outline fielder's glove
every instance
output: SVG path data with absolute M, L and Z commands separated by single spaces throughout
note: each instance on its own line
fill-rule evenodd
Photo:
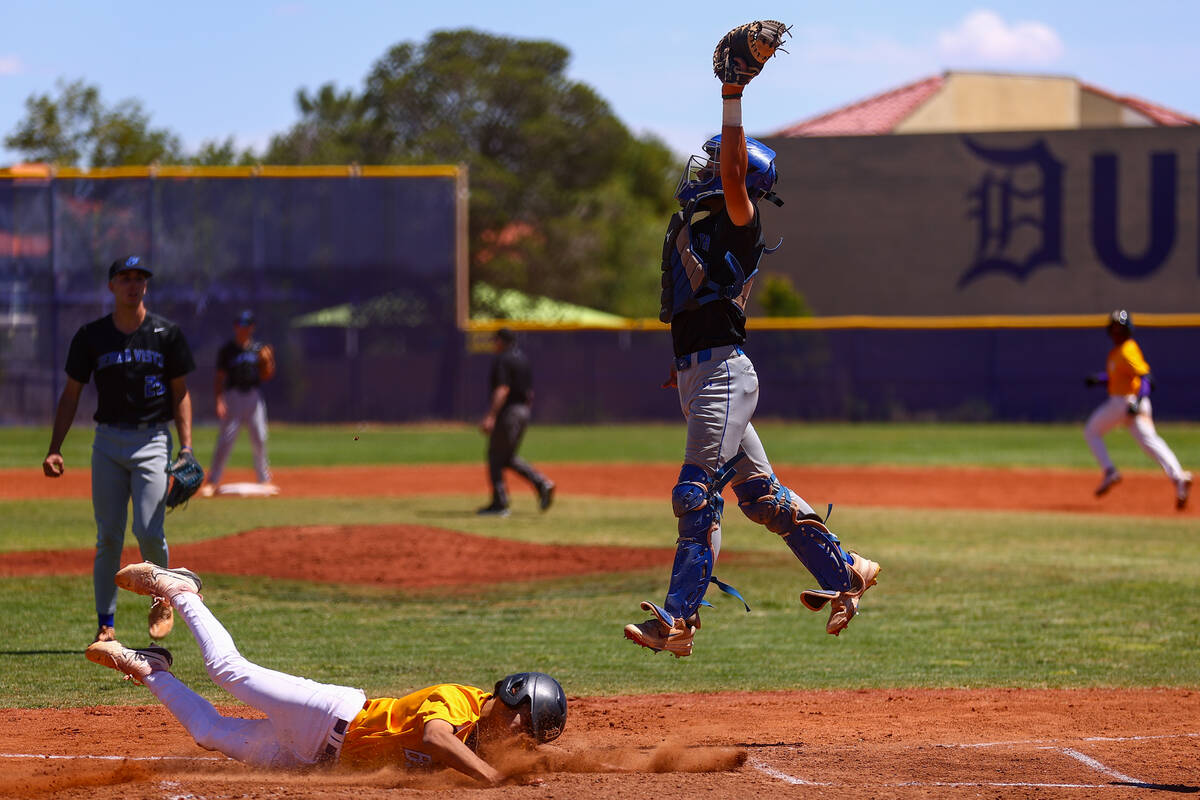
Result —
M 1095 375 L 1089 375 L 1085 377 L 1084 382 L 1085 386 L 1091 388 L 1106 383 L 1106 381 Z
M 716 76 L 722 83 L 745 85 L 760 72 L 767 60 L 779 50 L 786 52 L 781 46 L 792 27 L 776 20 L 763 20 L 744 24 L 730 31 L 718 42 L 713 55 L 713 69 Z
M 259 377 L 261 381 L 268 381 L 274 376 L 276 369 L 276 363 L 273 348 L 268 344 L 264 344 L 259 351 L 257 362 Z
M 1127 414 L 1130 416 L 1136 416 L 1140 410 L 1140 398 L 1139 398 L 1129 401 L 1127 408 Z
M 204 479 L 204 470 L 195 458 L 190 450 L 181 450 L 178 458 L 167 467 L 168 482 L 165 503 L 168 509 L 172 509 L 185 502 L 198 491 Z

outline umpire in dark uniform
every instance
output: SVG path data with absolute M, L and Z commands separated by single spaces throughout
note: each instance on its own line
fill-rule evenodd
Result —
M 196 368 L 192 353 L 180 328 L 169 320 L 148 311 L 144 303 L 152 271 L 140 256 L 130 256 L 114 261 L 108 270 L 108 288 L 114 298 L 114 312 L 81 327 L 70 343 L 65 369 L 68 379 L 59 400 L 43 470 L 46 477 L 57 478 L 66 470 L 61 448 L 74 419 L 84 384 L 95 381 L 98 402 L 91 460 L 92 499 L 97 532 L 93 579 L 98 625 L 95 641 L 114 641 L 117 598 L 115 578 L 120 562 L 129 510 L 132 506 L 132 528 L 143 559 L 165 567 L 169 566 L 164 524 L 167 469 L 173 444 L 169 424 L 174 420 L 181 452 L 192 450 L 192 410 L 185 376 Z M 156 601 L 150 609 L 149 634 L 156 639 L 166 636 L 174 625 L 171 604 Z
M 513 332 L 506 327 L 495 332 L 493 345 L 496 356 L 492 364 L 489 381 L 490 406 L 479 427 L 489 438 L 487 457 L 492 496 L 491 503 L 477 512 L 484 515 L 507 516 L 509 512 L 509 499 L 504 474 L 506 468 L 511 469 L 531 484 L 537 492 L 540 510 L 545 511 L 552 503 L 555 484 L 518 456 L 517 452 L 529 422 L 533 397 L 532 370 L 527 358 L 517 345 Z

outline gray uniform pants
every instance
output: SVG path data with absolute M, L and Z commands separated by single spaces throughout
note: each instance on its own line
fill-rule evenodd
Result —
M 209 482 L 214 485 L 219 483 L 237 437 L 240 426 L 245 425 L 250 440 L 257 477 L 260 483 L 270 483 L 271 475 L 266 447 L 267 439 L 267 419 L 265 403 L 258 388 L 248 390 L 230 389 L 224 393 L 227 414 L 220 422 L 218 437 L 208 477 Z
M 526 404 L 512 404 L 500 410 L 490 436 L 487 455 L 493 505 L 507 507 L 509 500 L 503 469 L 511 469 L 539 490 L 548 483 L 547 479 L 531 465 L 516 454 L 530 420 L 530 407 Z
M 142 430 L 127 430 L 105 425 L 97 426 L 92 451 L 91 469 L 93 509 L 97 527 L 97 540 L 93 574 L 96 611 L 102 615 L 115 613 L 117 602 L 115 574 L 119 570 L 131 498 L 133 513 L 132 530 L 138 542 L 142 559 L 165 567 L 169 565 L 164 526 L 167 468 L 174 441 L 166 424 Z
M 755 474 L 773 475 L 773 471 L 762 443 L 751 422 L 759 397 L 759 383 L 752 361 L 734 345 L 712 349 L 707 360 L 697 363 L 695 353 L 691 358 L 692 365 L 676 374 L 681 408 L 687 423 L 687 436 L 684 463 L 701 467 L 711 476 L 721 466 L 740 452 L 746 455 L 737 465 L 731 483 L 738 483 Z M 713 533 L 714 560 L 720 549 L 720 529 Z M 811 507 L 797 495 L 802 513 L 812 513 Z

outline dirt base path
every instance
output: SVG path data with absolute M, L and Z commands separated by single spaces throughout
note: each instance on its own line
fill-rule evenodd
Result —
M 508 786 L 482 793 L 452 773 L 415 774 L 390 771 L 371 773 L 318 772 L 301 776 L 252 770 L 197 747 L 161 706 L 0 711 L 0 796 L 28 798 L 255 798 L 352 797 L 365 800 L 395 796 L 396 788 L 435 798 L 553 798 L 557 800 L 739 798 L 1079 798 L 1148 798 L 1200 792 L 1200 692 L 1181 690 L 889 690 L 598 698 L 570 698 L 571 715 L 559 749 L 509 766 L 546 782 L 540 786 Z
M 1130 472 L 1107 496 L 1097 499 L 1092 493 L 1099 479 L 1096 471 L 1051 469 L 915 468 L 863 466 L 808 467 L 777 466 L 778 477 L 817 507 L 829 502 L 850 506 L 1052 511 L 1147 516 L 1177 516 L 1173 485 L 1159 472 Z M 482 503 L 488 494 L 482 465 L 387 465 L 366 467 L 296 468 L 276 470 L 275 479 L 285 497 L 396 496 L 478 493 Z M 667 500 L 678 473 L 678 464 L 555 464 L 546 470 L 557 483 L 560 496 L 579 495 Z M 90 498 L 90 474 L 86 469 L 72 470 L 59 479 L 48 479 L 35 469 L 0 470 L 0 500 L 66 497 Z M 252 472 L 234 469 L 227 475 L 230 482 L 254 480 Z M 1181 513 L 1200 517 L 1199 501 Z M 514 493 L 526 488 L 513 485 Z

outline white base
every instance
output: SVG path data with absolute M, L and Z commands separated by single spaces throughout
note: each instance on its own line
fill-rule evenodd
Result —
M 250 482 L 235 482 L 222 484 L 217 488 L 215 494 L 221 496 L 258 497 L 278 495 L 280 490 L 278 486 L 268 483 L 263 484 Z

